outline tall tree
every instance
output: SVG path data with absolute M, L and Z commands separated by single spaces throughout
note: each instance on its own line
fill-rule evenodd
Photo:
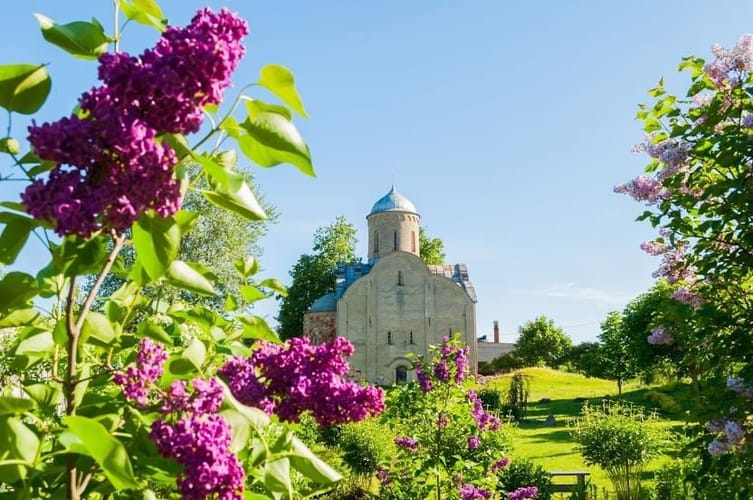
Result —
M 610 312 L 605 320 L 601 325 L 601 329 L 599 351 L 603 374 L 608 378 L 616 381 L 618 385 L 618 394 L 622 396 L 622 388 L 624 381 L 632 378 L 637 375 L 639 368 L 631 351 L 631 339 L 624 331 L 620 312 Z
M 515 355 L 523 361 L 526 366 L 533 366 L 542 363 L 548 366 L 556 366 L 557 362 L 572 348 L 572 340 L 564 333 L 562 329 L 554 324 L 553 320 L 540 316 L 519 328 L 519 338 L 515 345 Z
M 355 246 L 357 242 L 355 226 L 340 215 L 332 224 L 317 229 L 314 234 L 313 254 L 302 254 L 290 272 L 292 281 L 288 289 L 288 297 L 281 297 L 280 309 L 277 318 L 279 336 L 283 339 L 299 336 L 303 334 L 303 315 L 316 299 L 335 290 L 336 270 L 338 263 L 351 263 L 356 261 Z
M 420 258 L 427 264 L 432 265 L 440 265 L 444 264 L 446 256 L 444 249 L 444 242 L 439 238 L 432 238 L 428 236 L 424 227 L 419 227 L 419 236 Z

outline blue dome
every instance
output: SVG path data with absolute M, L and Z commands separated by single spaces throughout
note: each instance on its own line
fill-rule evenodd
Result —
M 374 204 L 369 215 L 382 212 L 393 211 L 400 211 L 411 212 L 416 214 L 418 213 L 413 203 L 404 196 L 396 191 L 394 185 L 389 192 Z
M 325 295 L 315 300 L 308 310 L 308 312 L 332 312 L 336 311 L 337 306 L 336 305 L 337 300 L 334 292 Z

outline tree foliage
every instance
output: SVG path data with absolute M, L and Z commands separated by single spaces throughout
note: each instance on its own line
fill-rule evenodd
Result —
M 432 238 L 427 234 L 426 230 L 423 226 L 419 228 L 419 237 L 420 257 L 427 265 L 444 265 L 446 256 L 444 249 L 444 242 L 439 238 Z
M 342 216 L 338 216 L 333 223 L 316 229 L 314 235 L 313 254 L 302 254 L 290 272 L 292 280 L 286 297 L 282 297 L 278 317 L 278 333 L 282 339 L 301 336 L 303 332 L 303 315 L 316 299 L 335 290 L 337 263 L 355 263 L 356 227 Z
M 562 330 L 554 324 L 553 320 L 540 316 L 519 328 L 519 338 L 515 345 L 515 356 L 523 361 L 525 366 L 534 366 L 542 363 L 548 366 L 557 366 L 558 362 L 572 348 L 572 341 Z
M 618 394 L 621 395 L 623 382 L 634 377 L 637 373 L 638 368 L 631 351 L 630 338 L 625 335 L 623 328 L 621 315 L 617 312 L 611 312 L 601 326 L 600 343 L 598 352 L 602 366 L 601 371 L 607 378 L 618 381 Z

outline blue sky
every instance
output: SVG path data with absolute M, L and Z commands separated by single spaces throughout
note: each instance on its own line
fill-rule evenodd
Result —
M 730 46 L 753 27 L 753 3 L 743 1 L 585 2 L 514 2 L 486 1 L 276 2 L 162 0 L 162 9 L 173 24 L 185 24 L 199 6 L 229 6 L 249 21 L 252 33 L 247 39 L 247 56 L 235 76 L 236 89 L 256 79 L 260 67 L 271 62 L 292 68 L 311 119 L 297 122 L 310 146 L 318 176 L 313 180 L 289 166 L 254 170 L 266 198 L 282 215 L 263 242 L 265 274 L 289 281 L 288 272 L 301 253 L 311 252 L 313 230 L 343 215 L 359 228 L 359 255 L 366 256 L 365 215 L 396 179 L 398 190 L 414 202 L 430 235 L 443 238 L 449 262 L 466 262 L 478 295 L 478 334 L 490 333 L 493 319 L 501 323 L 503 341 L 514 341 L 518 326 L 541 313 L 554 319 L 576 341 L 595 339 L 607 311 L 618 309 L 651 286 L 658 261 L 639 250 L 639 243 L 654 236 L 648 225 L 633 221 L 643 207 L 629 199 L 612 193 L 613 186 L 639 174 L 646 162 L 630 148 L 642 139 L 640 124 L 634 120 L 637 103 L 648 102 L 647 92 L 663 74 L 675 90 L 682 91 L 687 80 L 675 72 L 681 57 L 692 54 L 708 57 L 712 42 Z M 96 65 L 73 59 L 42 40 L 31 12 L 40 12 L 62 23 L 95 16 L 111 31 L 111 4 L 102 0 L 30 0 L 5 7 L 0 42 L 5 49 L 0 64 L 49 62 L 54 91 L 37 120 L 51 120 L 69 112 L 80 93 L 96 83 Z M 155 41 L 156 32 L 130 25 L 124 33 L 124 49 L 137 53 Z M 39 268 L 47 262 L 39 248 L 28 247 L 17 266 Z M 17 199 L 20 183 L 4 183 L 0 188 L 3 199 Z M 258 311 L 271 319 L 277 311 L 271 300 Z M 24 136 L 24 122 L 17 119 L 14 135 Z

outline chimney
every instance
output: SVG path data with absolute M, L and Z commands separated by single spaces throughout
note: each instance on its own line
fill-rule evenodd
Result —
M 497 320 L 494 320 L 493 324 L 494 342 L 495 344 L 499 344 L 500 340 L 499 335 L 499 324 Z

